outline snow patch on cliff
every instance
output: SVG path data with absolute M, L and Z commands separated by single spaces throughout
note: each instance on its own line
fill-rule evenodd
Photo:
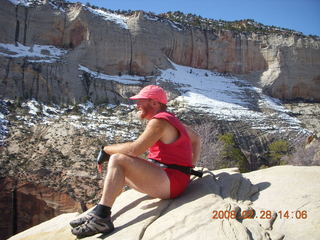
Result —
M 283 106 L 280 100 L 264 95 L 261 89 L 253 86 L 249 83 L 232 76 L 224 75 L 212 71 L 183 66 L 171 62 L 174 69 L 161 70 L 161 75 L 157 78 L 158 82 L 171 82 L 176 84 L 182 95 L 177 98 L 178 101 L 184 102 L 195 111 L 209 113 L 219 120 L 232 121 L 243 121 L 251 124 L 252 128 L 269 131 L 285 132 L 288 128 L 301 130 L 303 133 L 308 131 L 301 127 L 301 122 L 296 118 L 290 116 L 290 111 Z
M 109 75 L 97 72 L 90 69 L 84 66 L 80 65 L 79 66 L 79 70 L 83 71 L 87 73 L 91 76 L 95 78 L 106 80 L 114 81 L 123 84 L 140 84 L 142 80 L 143 82 L 145 79 L 145 77 L 130 75 L 123 75 L 119 76 Z
M 8 128 L 9 121 L 6 118 L 6 116 L 9 112 L 7 106 L 7 101 L 1 100 L 0 98 L 0 147 L 3 146 L 4 142 L 4 140 L 9 131 Z
M 101 9 L 95 9 L 90 7 L 86 7 L 86 9 L 92 13 L 100 17 L 106 21 L 110 21 L 115 23 L 119 25 L 121 27 L 125 29 L 128 29 L 128 26 L 126 22 L 128 18 L 122 15 L 112 13 L 105 11 Z
M 28 0 L 9 0 L 12 4 L 17 5 L 21 5 L 27 7 L 31 5 L 31 2 Z
M 151 21 L 159 21 L 165 23 L 173 28 L 178 31 L 182 31 L 183 30 L 181 24 L 180 24 L 177 22 L 170 20 L 166 18 L 160 18 L 157 16 L 148 14 L 144 14 L 144 18 Z
M 303 134 L 309 132 L 301 126 L 301 122 L 296 118 L 291 116 L 291 112 L 284 107 L 280 100 L 264 95 L 261 89 L 253 86 L 249 82 L 242 80 L 230 75 L 225 75 L 212 71 L 183 66 L 171 62 L 173 69 L 161 70 L 159 76 L 150 76 L 146 77 L 126 75 L 118 76 L 114 76 L 101 73 L 92 70 L 79 64 L 79 70 L 89 73 L 91 77 L 102 79 L 109 81 L 115 81 L 121 84 L 140 84 L 145 82 L 149 82 L 149 78 L 156 79 L 156 83 L 160 84 L 164 82 L 174 83 L 181 94 L 176 100 L 187 104 L 188 108 L 192 109 L 196 112 L 200 112 L 210 114 L 219 120 L 232 121 L 243 121 L 249 123 L 253 129 L 257 129 L 270 132 L 284 132 L 288 129 L 295 129 L 299 131 Z
M 27 7 L 41 6 L 42 5 L 49 4 L 53 9 L 58 10 L 62 12 L 66 12 L 65 11 L 61 5 L 61 2 L 53 0 L 18 0 L 7 0 L 10 2 L 15 5 L 17 5 Z
M 56 47 L 51 45 L 41 45 L 35 44 L 31 46 L 26 46 L 18 42 L 15 44 L 10 44 L 0 43 L 0 55 L 11 58 L 19 58 L 24 57 L 28 58 L 29 63 L 30 62 L 44 62 L 51 63 L 55 62 L 61 58 L 61 57 L 67 53 L 67 51 Z

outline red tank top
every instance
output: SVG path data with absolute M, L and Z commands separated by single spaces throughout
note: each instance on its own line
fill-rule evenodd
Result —
M 156 160 L 165 163 L 169 164 L 173 164 L 185 166 L 192 167 L 192 146 L 191 141 L 187 132 L 185 128 L 181 122 L 171 113 L 165 112 L 161 112 L 157 114 L 152 118 L 159 119 L 163 119 L 167 121 L 178 130 L 179 134 L 179 138 L 174 142 L 170 144 L 165 144 L 159 140 L 154 145 L 149 148 L 149 153 L 148 158 Z

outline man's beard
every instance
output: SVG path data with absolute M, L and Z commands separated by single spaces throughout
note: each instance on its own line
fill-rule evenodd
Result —
M 147 105 L 148 106 L 142 107 L 141 106 L 137 113 L 137 117 L 142 120 L 146 120 L 144 119 L 152 112 L 152 108 L 151 107 Z

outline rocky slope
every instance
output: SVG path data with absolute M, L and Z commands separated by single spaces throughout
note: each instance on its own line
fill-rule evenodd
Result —
M 1 232 L 0 239 L 6 239 L 11 235 L 29 228 L 64 212 L 79 211 L 85 210 L 97 202 L 102 185 L 102 176 L 96 172 L 95 157 L 101 145 L 124 141 L 130 141 L 138 135 L 140 124 L 129 116 L 132 111 L 132 107 L 124 105 L 114 106 L 110 105 L 100 106 L 99 114 L 92 109 L 93 105 L 81 105 L 70 108 L 50 107 L 38 104 L 35 100 L 24 103 L 21 108 L 9 104 L 6 109 L 7 113 L 6 117 L 8 134 L 1 144 L 0 155 L 0 181 L 1 187 L 0 206 L 5 217 L 1 218 L 0 223 Z
M 3 218 L 0 224 L 2 230 L 2 238 L 18 232 L 49 219 L 63 212 L 82 211 L 97 203 L 100 196 L 103 175 L 97 173 L 95 163 L 95 157 L 101 145 L 130 141 L 137 137 L 143 126 L 135 117 L 134 107 L 130 105 L 103 105 L 95 106 L 89 103 L 66 107 L 49 106 L 33 101 L 24 102 L 19 106 L 14 102 L 6 101 L 6 117 L 8 132 L 4 137 L 3 143 L 0 153 L 0 170 L 1 182 L 5 189 L 0 196 L 1 208 L 9 218 Z M 252 169 L 256 169 L 262 165 L 258 156 L 266 151 L 267 145 L 277 139 L 285 139 L 293 145 L 301 144 L 309 134 L 300 127 L 295 130 L 296 125 L 292 126 L 286 122 L 276 131 L 274 127 L 268 129 L 253 129 L 249 122 L 220 120 L 206 113 L 196 112 L 201 108 L 196 109 L 178 101 L 171 101 L 169 109 L 174 112 L 187 123 L 196 127 L 203 122 L 218 133 L 232 132 L 236 134 L 236 141 L 246 155 Z M 199 165 L 213 169 L 217 167 L 215 162 L 217 154 L 200 159 Z M 265 118 L 264 124 L 279 124 L 279 120 L 272 120 Z M 27 209 L 27 214 L 22 214 L 18 211 L 11 211 L 14 205 L 18 209 Z M 39 203 L 37 208 L 30 207 L 30 201 Z M 204 140 L 212 140 L 210 135 L 204 135 Z M 285 128 L 287 132 L 283 132 Z
M 289 103 L 285 104 L 285 107 L 291 111 L 298 119 L 302 121 L 302 122 L 306 127 L 308 129 L 316 133 L 317 136 L 320 137 L 320 104 L 305 103 L 301 102 L 302 103 Z
M 174 200 L 166 200 L 152 199 L 145 195 L 131 190 L 122 193 L 114 205 L 112 217 L 116 228 L 114 232 L 108 235 L 98 234 L 87 239 L 214 239 L 264 239 L 269 240 L 294 239 L 305 239 L 316 240 L 320 234 L 319 225 L 319 208 L 320 188 L 318 179 L 320 174 L 320 167 L 304 167 L 280 166 L 241 175 L 234 169 L 224 169 L 206 173 L 202 179 L 194 179 L 184 195 Z M 77 217 L 78 213 L 71 213 L 61 215 L 47 222 L 41 224 L 10 238 L 10 240 L 26 239 L 74 239 L 68 222 Z
M 69 103 L 87 100 L 114 103 L 122 101 L 133 88 L 111 81 L 103 81 L 98 76 L 89 78 L 83 67 L 105 75 L 111 80 L 114 75 L 130 75 L 149 76 L 137 79 L 136 84 L 141 84 L 158 73 L 159 69 L 173 68 L 169 60 L 181 65 L 241 75 L 246 79 L 250 78 L 257 86 L 263 87 L 264 91 L 277 98 L 319 100 L 320 58 L 320 41 L 316 38 L 294 35 L 242 33 L 225 30 L 203 30 L 182 25 L 161 17 L 140 12 L 128 16 L 116 14 L 78 4 L 67 4 L 63 7 L 50 0 L 44 3 L 26 6 L 22 4 L 16 5 L 18 1 L 0 0 L 0 21 L 3 26 L 0 31 L 0 87 L 0 94 L 5 97 L 25 99 L 33 97 L 44 102 Z
M 74 211 L 75 206 L 85 209 L 96 203 L 100 195 L 102 176 L 97 174 L 94 159 L 101 145 L 133 140 L 137 137 L 143 126 L 135 117 L 134 106 L 123 104 L 115 105 L 107 104 L 95 105 L 90 102 L 68 106 L 48 105 L 33 100 L 21 102 L 8 100 L 0 101 L 1 144 L 2 148 L 0 154 L 0 176 L 4 178 L 9 177 L 19 185 L 34 185 L 34 191 L 30 192 L 29 199 L 38 199 L 41 203 L 41 209 L 36 209 L 27 216 L 13 214 L 9 216 L 17 221 L 5 221 L 0 223 L 4 229 L 12 229 L 14 233 L 30 226 L 25 219 L 34 218 L 34 225 L 57 214 L 60 211 L 53 211 L 51 205 L 59 206 L 65 204 L 69 207 L 63 211 Z M 202 139 L 213 143 L 220 134 L 231 133 L 235 134 L 235 141 L 248 160 L 251 171 L 257 169 L 263 164 L 260 156 L 268 151 L 268 145 L 278 139 L 284 139 L 293 147 L 302 144 L 312 133 L 303 127 L 280 102 L 261 93 L 260 89 L 253 87 L 248 83 L 236 78 L 207 71 L 173 64 L 176 70 L 163 70 L 157 81 L 171 85 L 185 93 L 176 98 L 176 93 L 170 93 L 169 110 L 174 112 L 186 123 L 198 128 L 206 127 L 217 132 L 216 136 L 204 134 Z M 214 146 L 208 145 L 203 152 L 213 147 L 213 151 L 199 162 L 199 166 L 208 167 L 214 169 L 222 167 L 215 162 L 218 155 Z M 10 209 L 13 204 L 12 191 L 21 195 L 19 188 L 15 189 L 15 185 L 9 185 L 7 190 L 1 197 L 7 206 L 3 209 Z M 115 80 L 121 83 L 135 80 L 126 76 L 118 76 Z M 47 197 L 43 192 L 43 186 L 56 194 Z M 68 194 L 71 198 L 61 202 L 57 196 Z M 84 69 L 88 75 L 99 75 L 96 72 Z M 16 205 L 20 204 L 21 200 L 17 198 Z M 235 166 L 228 162 L 224 162 L 228 166 Z M 14 222 L 20 227 L 15 227 Z M 210 84 L 215 81 L 215 85 Z

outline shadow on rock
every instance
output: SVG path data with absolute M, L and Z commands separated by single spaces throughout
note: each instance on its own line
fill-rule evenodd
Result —
M 141 225 L 141 234 L 155 221 L 161 217 L 161 218 L 178 208 L 182 208 L 189 203 L 198 201 L 203 198 L 208 198 L 212 199 L 212 209 L 215 206 L 223 206 L 216 203 L 226 201 L 227 203 L 231 201 L 235 203 L 239 202 L 252 201 L 257 199 L 260 191 L 269 187 L 271 183 L 263 182 L 253 185 L 250 180 L 246 178 L 241 174 L 233 172 L 220 172 L 215 175 L 209 171 L 204 171 L 204 178 L 199 178 L 195 177 L 191 179 L 191 183 L 184 193 L 180 197 L 170 200 L 160 200 L 156 201 L 147 195 L 143 195 L 124 206 L 113 215 L 112 219 L 114 222 L 124 214 L 128 216 L 127 221 L 121 221 L 121 224 L 116 227 L 115 231 L 107 235 L 102 235 L 98 237 L 103 239 L 115 234 L 124 229 L 137 224 Z M 137 215 L 131 215 L 130 211 L 134 211 Z M 210 213 L 213 209 L 206 210 Z

